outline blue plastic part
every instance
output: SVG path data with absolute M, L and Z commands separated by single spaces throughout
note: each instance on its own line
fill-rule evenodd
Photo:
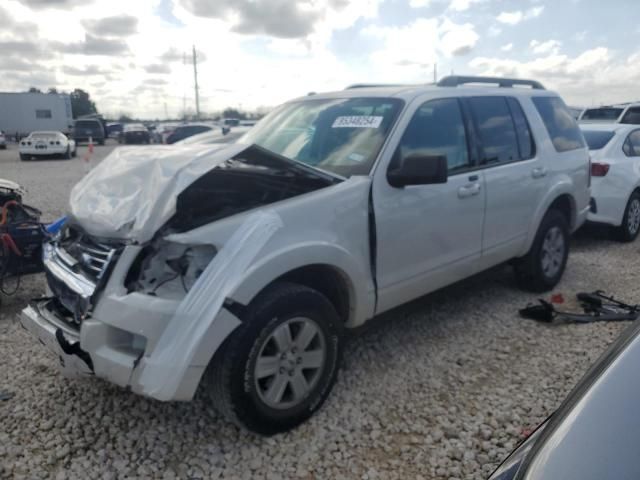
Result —
M 63 227 L 67 220 L 67 216 L 64 216 L 50 224 L 45 227 L 46 232 L 51 235 L 56 235 L 61 229 Z

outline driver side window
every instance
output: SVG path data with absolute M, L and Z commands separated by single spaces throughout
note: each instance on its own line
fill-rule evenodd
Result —
M 426 102 L 418 108 L 406 129 L 396 152 L 395 162 L 410 156 L 430 157 L 441 156 L 446 156 L 449 175 L 454 175 L 472 167 L 467 144 L 465 127 L 460 106 L 457 99 L 439 99 Z

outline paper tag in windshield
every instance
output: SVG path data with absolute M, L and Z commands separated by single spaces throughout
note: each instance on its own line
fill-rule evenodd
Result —
M 332 126 L 332 128 L 379 128 L 383 119 L 383 116 L 364 116 L 360 115 L 358 116 L 343 116 L 337 117 Z

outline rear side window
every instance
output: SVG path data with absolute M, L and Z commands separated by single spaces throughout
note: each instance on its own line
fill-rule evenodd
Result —
M 588 146 L 589 150 L 599 150 L 605 147 L 614 136 L 614 132 L 606 131 L 583 130 L 583 134 Z
M 520 159 L 519 147 L 515 127 L 506 98 L 502 97 L 474 97 L 469 99 L 469 103 L 478 131 L 482 145 L 483 155 L 480 162 L 485 165 L 490 164 L 496 164 L 509 163 Z
M 622 113 L 623 109 L 618 107 L 600 107 L 596 108 L 586 109 L 582 115 L 581 120 L 598 121 L 616 121 Z
M 562 100 L 558 97 L 533 97 L 532 100 L 542 119 L 548 133 L 557 152 L 565 152 L 586 147 L 585 146 L 584 140 L 575 120 Z
M 528 123 L 521 106 L 518 100 L 512 97 L 508 97 L 507 100 L 513 119 L 516 131 L 520 156 L 522 160 L 533 158 L 535 155 L 535 146 L 532 134 Z
M 620 123 L 627 124 L 640 124 L 640 108 L 636 107 L 628 109 L 624 115 Z
M 623 146 L 623 150 L 626 155 L 630 157 L 640 157 L 640 130 L 636 130 L 631 132 L 627 138 Z

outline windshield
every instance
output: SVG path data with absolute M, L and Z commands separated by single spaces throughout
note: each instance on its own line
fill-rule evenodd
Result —
M 599 131 L 583 130 L 583 134 L 588 145 L 589 150 L 598 150 L 604 148 L 614 136 L 614 132 L 606 131 Z
M 624 109 L 616 107 L 602 107 L 600 108 L 587 109 L 583 114 L 581 120 L 595 120 L 614 121 L 618 119 Z
M 354 99 L 320 99 L 286 104 L 270 114 L 240 140 L 241 143 L 255 144 L 288 158 L 346 177 L 368 174 L 402 106 L 402 100 L 386 98 L 356 98 Z

